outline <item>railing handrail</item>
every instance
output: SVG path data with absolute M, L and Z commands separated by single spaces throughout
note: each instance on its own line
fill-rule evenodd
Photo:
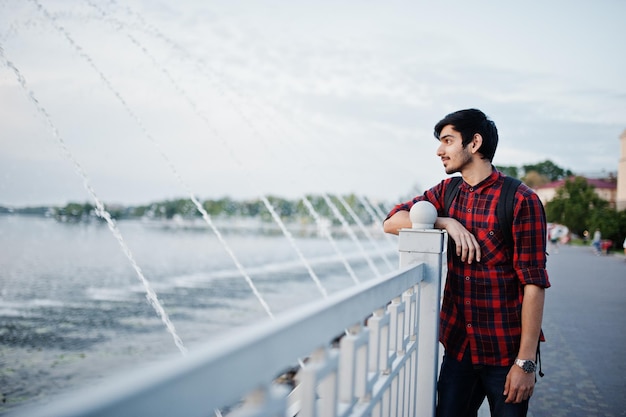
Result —
M 259 387 L 266 386 L 282 372 L 319 348 L 326 348 L 330 342 L 352 326 L 360 324 L 376 310 L 385 308 L 385 304 L 419 283 L 427 272 L 425 265 L 420 263 L 409 266 L 379 278 L 339 292 L 325 299 L 292 310 L 276 319 L 237 329 L 215 343 L 208 343 L 181 357 L 148 368 L 112 378 L 99 387 L 75 392 L 41 408 L 26 409 L 23 415 L 52 417 L 97 416 L 175 415 L 181 417 L 208 416 L 216 409 L 234 404 Z

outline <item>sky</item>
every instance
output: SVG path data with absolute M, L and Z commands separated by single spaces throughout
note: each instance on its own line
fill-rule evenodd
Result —
M 171 198 L 254 198 L 268 194 L 292 199 L 307 194 L 358 194 L 395 205 L 436 184 L 446 176 L 437 155 L 433 127 L 446 114 L 464 108 L 480 108 L 497 124 L 501 140 L 493 164 L 505 166 L 520 166 L 549 160 L 584 176 L 616 172 L 620 153 L 619 137 L 626 128 L 626 57 L 622 48 L 626 35 L 626 2 L 620 0 L 499 2 L 495 1 L 388 1 L 357 0 L 245 1 L 92 1 L 0 0 L 0 206 L 59 205 L 69 202 L 93 202 L 94 196 L 107 204 L 142 204 Z

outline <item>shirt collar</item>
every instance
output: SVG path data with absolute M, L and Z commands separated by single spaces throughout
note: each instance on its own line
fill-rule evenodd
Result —
M 491 174 L 478 184 L 474 186 L 471 186 L 464 181 L 463 180 L 462 186 L 463 190 L 468 190 L 476 192 L 481 192 L 485 189 L 491 186 L 495 183 L 500 180 L 503 175 L 502 173 L 498 171 L 494 166 Z

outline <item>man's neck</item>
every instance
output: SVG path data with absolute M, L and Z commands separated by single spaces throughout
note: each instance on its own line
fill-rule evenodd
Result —
M 493 167 L 490 161 L 482 159 L 478 161 L 474 161 L 462 170 L 461 174 L 465 182 L 471 186 L 475 186 L 490 176 L 493 171 Z

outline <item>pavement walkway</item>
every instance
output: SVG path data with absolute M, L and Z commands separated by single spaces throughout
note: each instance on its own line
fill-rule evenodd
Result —
M 546 292 L 543 328 L 547 341 L 540 346 L 544 377 L 539 379 L 529 406 L 529 417 L 609 417 L 626 416 L 626 258 L 622 255 L 596 255 L 590 247 L 561 246 L 548 257 L 548 271 L 552 286 Z

